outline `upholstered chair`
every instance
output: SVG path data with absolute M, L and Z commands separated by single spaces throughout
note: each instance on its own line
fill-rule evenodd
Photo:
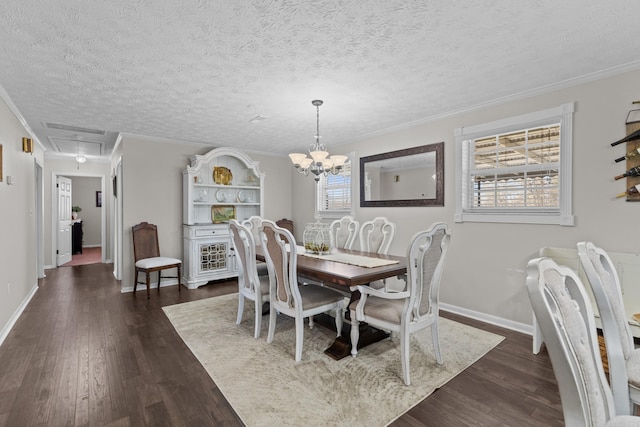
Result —
M 559 388 L 565 425 L 569 427 L 635 426 L 640 426 L 640 417 L 616 414 L 611 390 L 607 381 L 601 361 L 593 309 L 580 278 L 574 271 L 567 267 L 558 265 L 550 258 L 537 258 L 530 261 L 527 268 L 526 286 L 536 319 L 541 330 Z
M 389 292 L 372 288 L 368 286 L 358 286 L 357 288 L 361 295 L 359 300 L 352 302 L 349 307 L 351 316 L 351 332 L 352 356 L 356 357 L 358 351 L 359 331 L 359 323 L 363 322 L 399 335 L 403 378 L 405 384 L 410 386 L 410 334 L 430 327 L 436 362 L 443 364 L 438 335 L 439 291 L 444 262 L 450 239 L 450 232 L 446 223 L 435 223 L 427 230 L 414 234 L 407 251 L 407 286 L 404 292 Z
M 299 286 L 297 278 L 297 260 L 296 243 L 293 236 L 288 230 L 279 227 L 272 221 L 264 220 L 262 224 L 261 241 L 269 270 L 270 286 L 270 316 L 267 342 L 271 343 L 274 337 L 278 315 L 286 315 L 294 318 L 296 335 L 295 362 L 300 361 L 302 356 L 304 329 L 304 319 L 325 312 L 335 311 L 335 323 L 338 337 L 340 336 L 343 322 L 344 298 L 342 294 L 329 288 L 320 286 Z
M 241 224 L 250 230 L 253 236 L 256 248 L 257 247 L 261 246 L 259 232 L 263 218 L 259 216 L 252 216 L 247 219 L 241 222 Z M 259 276 L 268 276 L 268 271 L 266 263 L 263 261 L 256 261 L 257 272 Z
M 607 356 L 609 376 L 617 414 L 634 414 L 637 406 L 640 402 L 640 349 L 635 349 L 633 337 L 628 321 L 623 299 L 619 277 L 614 265 L 606 251 L 596 246 L 591 242 L 579 242 L 577 246 L 579 258 L 584 270 L 593 293 L 601 321 Z
M 387 254 L 390 246 L 395 234 L 396 225 L 385 217 L 377 217 L 372 220 L 363 223 L 359 231 L 360 250 L 367 252 L 370 252 L 382 254 Z
M 238 267 L 238 310 L 236 323 L 240 325 L 243 315 L 245 298 L 254 302 L 255 323 L 254 328 L 254 337 L 259 338 L 261 331 L 261 324 L 263 313 L 263 305 L 269 301 L 269 281 L 268 276 L 262 276 L 258 275 L 256 263 L 256 253 L 255 244 L 252 232 L 236 220 L 230 220 L 230 226 Z
M 331 235 L 333 247 L 344 249 L 351 249 L 358 235 L 359 226 L 359 222 L 351 216 L 345 216 L 340 219 L 333 221 L 330 226 Z

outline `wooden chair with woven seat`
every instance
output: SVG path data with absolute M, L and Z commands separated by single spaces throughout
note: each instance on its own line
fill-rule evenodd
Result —
M 181 291 L 181 283 L 182 261 L 179 259 L 160 256 L 159 244 L 157 232 L 157 226 L 146 222 L 142 222 L 132 227 L 133 244 L 135 265 L 134 285 L 133 294 L 135 295 L 137 284 L 144 282 L 139 282 L 139 273 L 144 273 L 146 277 L 147 298 L 150 298 L 150 275 L 154 272 L 158 272 L 158 281 L 157 286 L 159 292 L 162 276 L 162 271 L 169 269 L 177 269 L 177 276 L 164 276 L 164 278 L 178 278 L 178 290 Z

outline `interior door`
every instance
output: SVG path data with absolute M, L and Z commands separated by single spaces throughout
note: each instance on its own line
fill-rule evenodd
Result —
M 68 178 L 58 176 L 57 179 L 58 218 L 57 227 L 57 266 L 62 265 L 72 260 L 72 221 L 71 217 L 72 189 L 72 181 Z

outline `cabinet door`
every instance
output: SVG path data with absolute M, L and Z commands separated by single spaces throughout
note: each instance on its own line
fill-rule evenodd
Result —
M 203 243 L 198 243 L 199 262 L 198 263 L 198 274 L 201 275 L 216 273 L 221 273 L 232 270 L 232 266 L 230 254 L 230 240 L 223 240 L 221 241 Z

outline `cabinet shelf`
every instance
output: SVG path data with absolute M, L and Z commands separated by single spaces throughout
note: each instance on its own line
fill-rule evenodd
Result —
M 195 183 L 193 188 L 207 188 L 224 189 L 255 190 L 259 190 L 261 186 L 255 185 L 231 185 L 211 184 Z

